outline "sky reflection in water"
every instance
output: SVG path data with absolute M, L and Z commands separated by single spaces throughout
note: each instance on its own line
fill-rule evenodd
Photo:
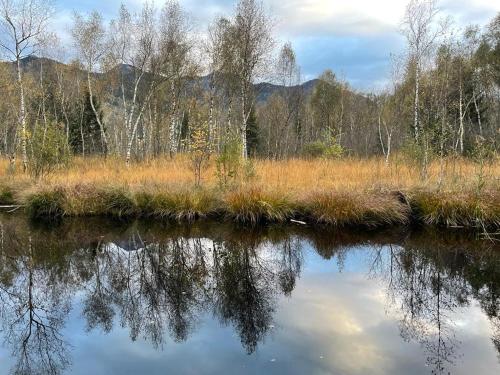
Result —
M 119 225 L 98 221 L 68 221 L 50 230 L 32 225 L 17 217 L 2 217 L 0 245 L 0 373 L 149 374 L 250 373 L 293 374 L 421 374 L 442 373 L 465 374 L 497 374 L 500 370 L 500 248 L 490 243 L 473 241 L 463 234 L 430 232 L 352 233 L 345 231 L 327 234 L 300 228 L 255 230 L 239 229 L 219 224 L 189 227 L 163 227 L 142 223 Z

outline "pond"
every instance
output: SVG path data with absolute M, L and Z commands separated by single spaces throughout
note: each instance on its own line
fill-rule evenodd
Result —
M 52 225 L 33 224 L 19 216 L 0 216 L 0 373 L 55 374 L 220 374 L 427 374 L 440 373 L 488 375 L 500 373 L 500 249 L 497 243 L 476 240 L 471 234 L 423 229 L 380 231 L 325 230 L 297 226 L 251 229 L 216 223 L 178 226 L 143 222 L 119 223 L 94 219 L 68 220 Z

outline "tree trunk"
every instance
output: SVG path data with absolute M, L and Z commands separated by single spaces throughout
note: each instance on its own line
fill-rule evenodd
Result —
M 478 124 L 479 128 L 480 136 L 483 137 L 483 133 L 481 116 L 479 106 L 477 101 L 477 97 L 474 89 L 473 92 L 473 96 L 474 104 L 477 115 Z
M 246 160 L 248 156 L 247 143 L 247 125 L 248 117 L 246 112 L 247 100 L 247 96 L 243 85 L 242 84 L 241 95 L 242 117 L 242 121 L 240 129 L 240 134 L 242 146 L 242 157 Z
M 87 74 L 88 87 L 89 93 L 89 98 L 91 106 L 92 109 L 100 128 L 101 136 L 104 148 L 104 156 L 106 157 L 108 153 L 108 142 L 105 130 L 98 112 L 97 111 L 94 104 L 92 88 L 90 74 L 90 70 Z
M 20 103 L 19 122 L 21 126 L 21 143 L 22 153 L 23 167 L 23 171 L 26 172 L 28 168 L 27 143 L 26 112 L 25 101 L 24 88 L 23 84 L 20 58 L 18 56 L 17 61 L 17 79 L 19 87 L 20 99 Z
M 175 154 L 177 153 L 177 134 L 176 117 L 177 103 L 177 99 L 175 93 L 175 89 L 174 82 L 172 82 L 171 85 L 172 105 L 170 121 L 169 144 L 170 142 L 170 155 L 171 157 Z
M 464 127 L 463 100 L 463 92 L 462 83 L 460 80 L 459 95 L 459 117 L 460 115 L 459 122 L 459 135 L 460 153 L 463 154 L 464 150 Z
M 415 141 L 418 142 L 419 140 L 420 135 L 419 122 L 419 103 L 420 77 L 419 64 L 417 61 L 416 65 L 415 74 L 415 88 L 414 109 L 414 121 Z

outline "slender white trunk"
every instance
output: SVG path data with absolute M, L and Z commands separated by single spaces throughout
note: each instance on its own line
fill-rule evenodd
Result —
M 211 92 L 210 101 L 209 113 L 208 130 L 208 138 L 210 143 L 212 140 L 212 136 L 214 125 L 214 118 L 213 114 L 214 110 L 214 96 L 213 91 Z
M 176 119 L 177 103 L 177 99 L 175 93 L 175 86 L 172 80 L 171 87 L 172 103 L 172 107 L 170 121 L 170 127 L 169 138 L 170 144 L 170 155 L 173 156 L 177 151 L 177 123 Z
M 133 124 L 131 134 L 130 134 L 127 146 L 126 153 L 126 165 L 128 166 L 130 162 L 132 146 L 133 146 L 133 142 L 137 133 L 138 125 L 141 119 L 146 108 L 149 104 L 153 91 L 153 87 L 150 87 L 150 90 L 147 97 L 146 97 L 144 102 L 140 109 L 136 119 Z M 135 104 L 133 104 L 133 107 L 135 107 Z
M 463 100 L 463 90 L 462 83 L 460 80 L 459 95 L 459 117 L 460 115 L 459 123 L 459 135 L 460 153 L 463 154 L 464 150 L 464 127 Z
M 21 126 L 21 143 L 22 153 L 23 169 L 25 173 L 28 167 L 27 144 L 27 132 L 25 99 L 23 82 L 22 77 L 22 72 L 20 59 L 18 56 L 17 61 L 17 79 L 19 87 L 20 97 L 20 103 L 19 122 Z
M 244 87 L 242 84 L 241 93 L 241 103 L 242 109 L 241 107 L 242 115 L 242 121 L 240 129 L 240 134 L 242 146 L 242 155 L 243 159 L 247 159 L 248 155 L 247 146 L 247 120 L 246 109 L 247 103 L 245 91 Z
M 414 123 L 415 139 L 418 143 L 420 135 L 419 122 L 419 101 L 420 79 L 420 70 L 419 63 L 417 60 L 416 64 L 415 73 L 415 88 L 414 109 Z
M 475 109 L 476 110 L 478 123 L 480 135 L 482 138 L 483 134 L 482 123 L 480 111 L 479 106 L 477 101 L 477 97 L 474 89 L 473 92 L 473 98 Z
M 102 141 L 104 146 L 104 155 L 107 156 L 108 150 L 108 142 L 106 133 L 99 114 L 96 109 L 94 104 L 92 88 L 90 74 L 90 68 L 87 73 L 87 77 L 89 94 L 89 98 L 91 106 L 92 109 L 98 123 L 100 129 Z
M 385 147 L 382 136 L 381 125 L 381 114 L 379 111 L 378 122 L 378 129 L 379 139 L 381 146 L 383 154 L 383 155 L 387 157 L 387 153 L 386 152 Z

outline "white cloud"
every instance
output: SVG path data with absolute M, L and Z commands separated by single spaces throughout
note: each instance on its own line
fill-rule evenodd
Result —
M 328 68 L 332 68 L 342 74 L 358 88 L 367 89 L 378 86 L 387 79 L 390 53 L 400 53 L 403 47 L 402 38 L 399 33 L 400 23 L 405 11 L 407 0 L 263 0 L 264 5 L 276 20 L 276 33 L 278 41 L 290 40 L 296 46 L 299 61 L 303 67 L 304 76 L 312 78 Z M 70 15 L 74 9 L 81 11 L 100 10 L 107 21 L 115 16 L 122 1 L 133 11 L 139 11 L 144 0 L 89 0 L 82 2 L 59 0 L 59 17 L 54 24 L 66 45 L 70 39 L 69 32 L 71 21 Z M 443 16 L 450 16 L 456 26 L 462 27 L 470 23 L 486 24 L 500 9 L 500 0 L 439 0 Z M 237 0 L 179 0 L 180 4 L 189 12 L 194 22 L 194 31 L 199 35 L 204 35 L 208 25 L 217 15 L 228 15 L 232 13 Z M 161 8 L 164 0 L 153 0 L 156 7 Z

